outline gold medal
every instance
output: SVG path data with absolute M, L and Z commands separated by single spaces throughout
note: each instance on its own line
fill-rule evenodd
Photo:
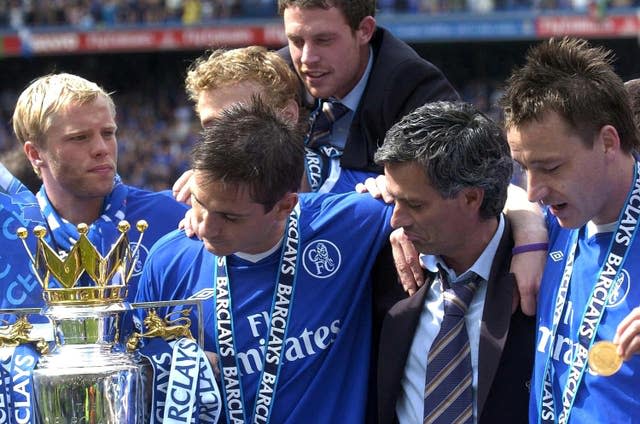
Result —
M 617 353 L 617 345 L 608 341 L 599 341 L 601 342 L 594 343 L 590 349 L 588 355 L 588 361 L 590 369 L 596 374 L 604 376 L 609 376 L 615 374 L 620 369 L 623 360 Z

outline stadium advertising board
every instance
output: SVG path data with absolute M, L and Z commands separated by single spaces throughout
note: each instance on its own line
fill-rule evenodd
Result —
M 19 33 L 7 33 L 0 37 L 0 56 L 40 55 L 181 50 L 200 50 L 213 47 L 238 47 L 255 44 L 275 48 L 285 45 L 287 41 L 280 19 L 263 23 L 255 24 L 244 22 L 221 26 L 167 27 L 163 28 L 83 31 L 23 31 Z M 527 13 L 495 14 L 487 15 L 401 16 L 384 15 L 379 17 L 379 22 L 400 38 L 410 43 L 457 41 L 524 40 L 569 35 L 598 38 L 636 38 L 640 30 L 639 16 L 633 13 L 597 17 L 591 14 L 535 15 Z

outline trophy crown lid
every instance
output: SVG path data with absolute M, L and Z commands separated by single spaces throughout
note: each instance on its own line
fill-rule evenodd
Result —
M 90 227 L 84 223 L 76 225 L 79 237 L 68 252 L 62 251 L 56 252 L 46 240 L 47 230 L 44 226 L 38 225 L 32 230 L 37 239 L 36 251 L 33 255 L 26 243 L 28 232 L 23 226 L 15 232 L 22 241 L 34 267 L 36 276 L 43 288 L 45 300 L 49 305 L 66 304 L 104 304 L 123 301 L 126 296 L 126 286 L 131 277 L 137 261 L 137 255 L 144 231 L 149 227 L 144 219 L 137 222 L 136 227 L 140 234 L 138 241 L 130 245 L 127 234 L 132 226 L 125 219 L 116 224 L 120 235 L 104 257 L 88 237 Z

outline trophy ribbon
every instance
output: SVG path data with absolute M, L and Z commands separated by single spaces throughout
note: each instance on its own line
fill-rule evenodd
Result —
M 221 396 L 212 367 L 204 351 L 200 349 L 199 374 L 198 398 L 200 402 L 199 416 L 198 417 L 201 423 L 217 423 L 221 414 L 222 406 Z
M 34 347 L 29 344 L 22 344 L 16 347 L 12 356 L 10 376 L 11 380 L 11 387 L 10 392 L 13 416 L 10 422 L 18 424 L 34 422 L 35 420 L 32 373 L 38 361 L 39 356 Z
M 207 357 L 195 341 L 186 338 L 182 338 L 175 341 L 168 342 L 160 337 L 156 337 L 147 341 L 139 352 L 151 362 L 153 373 L 153 385 L 152 409 L 150 424 L 199 423 L 216 423 L 220 415 L 221 407 L 221 398 L 214 374 Z
M 603 376 L 610 376 L 616 373 L 621 367 L 623 360 L 617 353 L 617 347 L 614 343 L 607 341 L 600 341 L 593 344 L 589 351 L 588 358 L 589 367 L 594 373 Z
M 140 350 L 140 354 L 149 360 L 152 367 L 153 373 L 151 388 L 153 389 L 151 403 L 150 424 L 161 423 L 164 415 L 165 400 L 169 378 L 169 374 L 171 363 L 172 349 L 168 342 L 160 337 L 154 337 L 146 342 Z
M 173 360 L 172 360 L 163 419 L 163 423 L 167 424 L 190 423 L 196 407 L 196 392 L 198 384 L 199 363 L 198 347 L 196 342 L 187 338 L 182 338 L 175 342 L 173 346 Z
M 11 364 L 11 358 L 14 351 L 14 347 L 2 347 L 0 350 L 0 424 L 7 424 L 9 421 L 10 402 L 11 400 L 9 390 L 11 387 L 11 376 L 10 372 Z

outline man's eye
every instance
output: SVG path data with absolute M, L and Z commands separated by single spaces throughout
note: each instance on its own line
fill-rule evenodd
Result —
M 239 219 L 238 218 L 234 216 L 231 216 L 224 214 L 223 213 L 222 218 L 226 221 L 231 222 L 235 222 Z

